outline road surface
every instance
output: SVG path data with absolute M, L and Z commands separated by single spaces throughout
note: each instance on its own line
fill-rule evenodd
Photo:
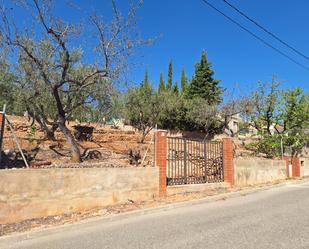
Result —
M 105 248 L 120 249 L 128 248 L 132 249 L 143 248 L 162 248 L 174 249 L 185 248 L 248 249 L 255 248 L 259 249 L 286 248 L 290 249 L 309 248 L 309 184 L 293 184 L 262 191 L 256 193 L 213 202 L 203 203 L 162 211 L 111 221 L 96 220 L 91 222 L 58 228 L 38 233 L 29 233 L 29 238 L 25 240 L 10 238 L 0 238 L 0 248 L 37 249 L 84 249 L 88 248 L 99 249 Z

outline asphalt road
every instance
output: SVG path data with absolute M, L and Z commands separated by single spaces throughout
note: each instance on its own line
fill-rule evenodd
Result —
M 118 249 L 130 248 L 134 249 L 141 248 L 166 248 L 170 249 L 177 248 L 212 248 L 245 249 L 256 248 L 260 249 L 285 248 L 291 249 L 302 248 L 309 248 L 309 183 L 280 187 L 243 196 L 235 197 L 213 202 L 203 203 L 142 215 L 111 221 L 105 221 L 99 220 L 50 230 L 38 233 L 30 233 L 28 239 L 23 240 L 12 237 L 10 239 L 4 238 L 0 239 L 0 248 L 59 249 L 78 249 L 93 248 L 97 249 L 108 248 Z

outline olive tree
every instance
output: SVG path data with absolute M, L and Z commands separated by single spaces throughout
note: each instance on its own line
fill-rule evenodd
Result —
M 17 5 L 11 8 L 9 3 L 3 5 L 1 12 L 1 33 L 3 43 L 9 47 L 14 55 L 18 54 L 19 59 L 15 63 L 19 68 L 19 76 L 32 93 L 26 100 L 31 107 L 30 112 L 34 117 L 38 116 L 41 124 L 54 128 L 58 127 L 64 135 L 71 147 L 72 161 L 81 162 L 81 155 L 79 147 L 71 132 L 67 126 L 66 121 L 70 119 L 75 111 L 83 106 L 96 102 L 100 96 L 101 92 L 110 90 L 106 85 L 112 86 L 113 81 L 122 74 L 128 60 L 132 55 L 136 47 L 143 42 L 135 35 L 134 28 L 136 27 L 135 14 L 139 4 L 133 6 L 127 16 L 122 16 L 118 10 L 115 1 L 113 1 L 113 19 L 105 23 L 102 18 L 95 14 L 90 16 L 90 24 L 93 28 L 97 43 L 94 49 L 95 54 L 101 56 L 89 64 L 84 61 L 82 48 L 76 46 L 76 40 L 87 37 L 81 31 L 82 23 L 71 23 L 56 15 L 51 1 L 45 0 L 41 1 L 37 0 L 22 0 L 16 1 Z M 15 15 L 14 8 L 19 6 L 31 16 L 31 22 L 26 22 L 25 26 L 16 25 L 14 19 Z M 26 65 L 31 69 L 27 69 L 21 65 Z M 48 108 L 45 107 L 48 102 Z

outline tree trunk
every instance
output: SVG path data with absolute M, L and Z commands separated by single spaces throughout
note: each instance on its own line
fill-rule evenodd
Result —
M 141 135 L 139 139 L 139 143 L 142 143 L 143 144 L 145 140 L 147 134 L 146 131 L 142 131 Z
M 66 117 L 65 119 L 66 114 L 62 105 L 61 99 L 59 95 L 58 89 L 58 85 L 53 88 L 53 95 L 55 99 L 58 112 L 58 121 L 57 121 L 59 128 L 62 132 L 64 135 L 71 148 L 71 160 L 72 162 L 76 162 L 78 163 L 82 161 L 81 158 L 80 150 L 76 141 L 70 130 L 67 128 L 66 123 Z
M 33 120 L 33 123 L 30 125 L 33 125 L 35 120 L 38 124 L 39 124 L 41 128 L 44 132 L 45 136 L 45 139 L 50 140 L 56 140 L 55 137 L 55 130 L 56 130 L 58 126 L 56 125 L 54 125 L 50 128 L 49 128 L 44 119 L 40 114 L 37 114 L 30 111 L 28 107 L 27 109 L 29 116 L 31 116 Z
M 143 130 L 142 129 L 142 133 L 140 137 L 139 142 L 143 144 L 145 141 L 146 136 L 147 136 L 152 129 L 152 128 L 149 127 L 147 128 Z
M 77 162 L 77 163 L 81 162 L 81 157 L 80 150 L 76 141 L 70 130 L 69 130 L 65 124 L 65 120 L 64 119 L 60 119 L 58 122 L 59 127 L 62 132 L 66 138 L 66 139 L 70 145 L 71 149 L 71 161 L 73 162 Z
M 145 135 L 142 133 L 139 139 L 139 143 L 143 143 L 142 144 L 144 143 Z
M 56 140 L 55 136 L 54 131 L 50 130 L 52 129 L 46 129 L 48 130 L 44 130 L 45 135 L 45 139 L 50 140 L 56 141 L 54 140 Z
M 57 125 L 53 125 L 50 129 L 48 126 L 44 121 L 42 122 L 40 122 L 37 120 L 43 130 L 45 134 L 45 138 L 48 140 L 54 140 L 52 141 L 56 140 L 55 136 L 55 132 L 58 126 Z

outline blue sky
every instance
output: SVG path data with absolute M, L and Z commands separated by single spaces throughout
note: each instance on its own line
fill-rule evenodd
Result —
M 309 72 L 299 67 L 259 42 L 198 0 L 146 1 L 144 6 L 139 13 L 142 19 L 140 25 L 143 32 L 146 36 L 162 34 L 162 38 L 158 40 L 156 44 L 146 50 L 145 64 L 149 67 L 150 78 L 157 82 L 160 70 L 166 74 L 168 61 L 173 59 L 175 73 L 179 82 L 181 66 L 184 66 L 188 74 L 193 75 L 195 62 L 199 59 L 201 51 L 205 49 L 216 73 L 216 77 L 221 80 L 224 87 L 231 88 L 238 84 L 238 91 L 246 91 L 255 85 L 258 80 L 269 81 L 273 74 L 277 74 L 279 80 L 283 81 L 283 87 L 294 87 L 299 86 L 309 91 Z M 309 22 L 309 1 L 295 0 L 297 1 L 261 0 L 257 1 L 229 0 L 234 4 L 262 24 L 267 27 L 283 39 L 309 56 L 309 34 L 306 27 Z M 219 0 L 208 0 L 229 14 L 252 30 L 258 29 L 236 14 Z M 257 33 L 284 51 L 294 56 L 294 54 L 261 32 Z M 301 63 L 307 63 L 303 59 L 295 56 Z M 140 73 L 135 73 L 136 80 L 141 78 Z
M 174 81 L 180 82 L 181 67 L 184 67 L 187 74 L 190 78 L 194 71 L 194 65 L 199 60 L 202 49 L 206 51 L 209 59 L 212 63 L 216 78 L 222 80 L 221 85 L 231 90 L 236 86 L 236 93 L 244 94 L 256 86 L 257 80 L 270 81 L 274 73 L 283 84 L 283 87 L 303 87 L 307 93 L 309 89 L 309 72 L 294 64 L 253 38 L 210 8 L 203 4 L 201 0 L 146 0 L 143 6 L 138 13 L 139 23 L 138 25 L 142 35 L 146 38 L 159 37 L 153 45 L 142 49 L 143 57 L 138 59 L 142 64 L 130 72 L 129 78 L 138 84 L 143 78 L 145 68 L 148 68 L 150 79 L 154 84 L 158 84 L 160 71 L 167 77 L 168 62 L 172 59 L 174 70 Z M 287 42 L 309 56 L 309 34 L 307 26 L 309 22 L 309 0 L 288 0 L 284 1 L 274 0 L 229 0 L 232 3 Z M 300 62 L 306 64 L 309 68 L 309 62 L 298 56 L 268 36 L 237 14 L 220 0 L 208 0 L 213 4 L 248 28 Z M 110 0 L 80 0 L 75 2 L 85 11 L 95 9 L 98 13 L 108 17 L 110 13 Z M 81 18 L 80 13 L 69 10 L 61 0 L 55 0 L 59 15 L 76 20 Z M 127 9 L 129 0 L 118 0 L 118 4 L 123 13 Z

